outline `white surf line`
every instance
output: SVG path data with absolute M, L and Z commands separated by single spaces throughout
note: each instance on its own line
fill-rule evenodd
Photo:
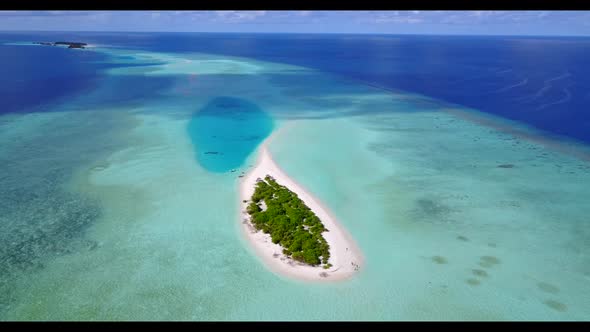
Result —
M 455 85 L 461 83 L 478 80 L 483 78 L 493 76 L 493 74 L 487 73 L 488 74 L 484 74 L 475 76 L 468 78 L 463 79 L 448 83 L 450 84 L 448 85 Z
M 521 81 L 515 84 L 496 90 L 490 93 L 499 93 L 507 91 L 517 87 L 526 85 L 528 82 L 528 78 L 526 78 Z
M 519 98 L 515 99 L 515 101 L 519 101 L 522 103 L 526 103 L 531 102 L 543 96 L 552 86 L 551 82 L 565 78 L 572 75 L 568 72 L 564 73 L 564 74 L 548 79 L 544 81 L 544 86 L 533 95 L 531 96 L 526 96 Z
M 567 72 L 559 76 L 546 80 L 546 82 L 550 82 L 561 79 L 571 76 L 571 74 L 570 73 L 566 71 Z
M 571 93 L 568 88 L 564 88 L 563 91 L 565 95 L 564 97 L 556 101 L 551 103 L 547 103 L 540 106 L 536 108 L 536 110 L 540 110 L 545 108 L 551 106 L 568 102 L 570 99 L 571 101 Z
M 500 71 L 497 71 L 496 74 L 499 74 L 511 72 L 514 70 L 511 68 L 503 70 Z

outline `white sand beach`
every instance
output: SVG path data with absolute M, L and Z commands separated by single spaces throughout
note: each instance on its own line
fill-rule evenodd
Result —
M 351 237 L 322 203 L 314 197 L 299 184 L 285 174 L 275 162 L 267 148 L 271 136 L 261 145 L 257 162 L 253 169 L 240 179 L 240 206 L 239 213 L 243 231 L 249 242 L 268 268 L 278 274 L 306 281 L 333 281 L 347 279 L 351 277 L 363 267 L 362 255 Z M 329 262 L 333 266 L 327 270 L 319 266 L 314 267 L 295 261 L 282 253 L 282 246 L 272 243 L 270 235 L 254 229 L 253 225 L 249 222 L 250 217 L 246 212 L 246 208 L 255 189 L 255 185 L 258 178 L 263 179 L 266 175 L 270 175 L 280 184 L 285 186 L 296 194 L 320 219 L 328 231 L 322 234 L 330 246 L 330 257 Z

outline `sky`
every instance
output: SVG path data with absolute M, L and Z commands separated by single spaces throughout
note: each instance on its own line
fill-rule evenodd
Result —
M 280 32 L 303 33 L 353 33 L 483 35 L 557 35 L 590 36 L 590 11 L 435 11 L 430 11 L 0 11 L 0 30 L 23 31 L 33 30 L 40 31 L 150 31 L 173 32 L 254 32 L 269 33 Z

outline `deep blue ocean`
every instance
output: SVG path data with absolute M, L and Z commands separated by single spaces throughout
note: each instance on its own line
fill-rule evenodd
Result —
M 211 34 L 189 33 L 5 33 L 0 33 L 0 43 L 69 40 L 159 52 L 198 52 L 240 56 L 309 67 L 381 87 L 417 93 L 521 122 L 551 133 L 590 143 L 590 116 L 587 106 L 590 101 L 590 38 L 568 37 L 498 37 L 435 36 L 284 34 Z M 98 70 L 112 65 L 101 62 L 105 56 L 92 52 L 75 52 L 59 48 L 0 45 L 0 113 L 39 111 L 36 107 L 90 91 L 102 77 Z M 126 77 L 124 82 L 113 82 L 129 89 L 124 102 L 145 98 L 168 84 L 165 80 L 142 83 L 141 77 Z M 109 98 L 105 93 L 101 98 Z

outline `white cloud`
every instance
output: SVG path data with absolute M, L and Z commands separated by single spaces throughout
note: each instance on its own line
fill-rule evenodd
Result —
M 494 11 L 488 10 L 486 11 L 471 11 L 469 16 L 473 16 L 475 17 L 482 18 L 496 16 L 500 15 L 503 13 L 500 11 Z
M 435 22 L 446 24 L 469 25 L 467 24 L 496 24 L 515 23 L 537 19 L 537 14 L 533 12 L 523 11 L 492 11 L 488 10 L 486 11 L 454 11 L 437 13 L 436 17 L 433 18 Z
M 590 12 L 584 11 L 367 11 L 317 11 L 290 10 L 286 11 L 67 11 L 0 11 L 0 27 L 12 29 L 19 27 L 35 29 L 62 29 L 62 26 L 77 29 L 120 29 L 128 27 L 132 29 L 173 30 L 207 30 L 209 25 L 222 30 L 238 30 L 235 25 L 243 24 L 246 32 L 256 28 L 262 31 L 279 31 L 278 27 L 287 29 L 308 31 L 353 30 L 366 31 L 371 30 L 412 29 L 439 29 L 433 27 L 438 25 L 443 29 L 459 30 L 464 29 L 468 32 L 472 29 L 495 29 L 501 25 L 526 27 L 555 26 L 556 30 L 563 29 L 578 33 L 586 33 L 590 24 Z M 254 28 L 254 24 L 261 27 Z
M 266 11 L 216 11 L 216 14 L 219 21 L 227 23 L 238 23 L 252 21 L 258 18 L 266 15 Z
M 406 12 L 394 11 L 385 13 L 381 13 L 377 15 L 374 20 L 375 23 L 394 23 L 411 24 L 420 23 L 424 21 L 424 19 L 419 17 L 415 17 L 416 14 L 412 12 Z
M 18 11 L 7 10 L 3 11 L 0 11 L 1 16 L 2 15 L 18 17 L 25 17 L 42 16 L 59 15 L 63 15 L 63 16 L 67 15 L 67 12 L 59 11 Z
M 104 24 L 111 18 L 111 14 L 107 12 L 97 12 L 92 15 L 89 16 L 92 20 L 98 23 Z

